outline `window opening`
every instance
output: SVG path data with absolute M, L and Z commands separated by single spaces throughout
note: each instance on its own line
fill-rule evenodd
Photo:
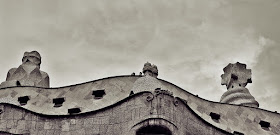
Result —
M 80 108 L 70 108 L 72 109 L 68 109 L 68 113 L 70 114 L 74 114 L 79 113 L 81 112 Z
M 211 112 L 210 115 L 213 120 L 219 120 L 220 119 L 220 115 L 216 113 Z
M 61 107 L 62 105 L 65 100 L 64 98 L 55 98 L 54 100 L 53 98 L 54 107 Z
M 261 120 L 259 124 L 260 124 L 263 129 L 268 130 L 269 130 L 270 124 L 269 122 L 263 121 Z
M 18 102 L 21 103 L 19 104 L 23 106 L 24 104 L 25 106 L 30 99 L 29 96 L 24 96 L 22 97 L 18 97 Z
M 92 94 L 94 97 L 94 99 L 99 99 L 103 98 L 104 95 L 106 95 L 105 90 L 96 90 L 92 92 Z

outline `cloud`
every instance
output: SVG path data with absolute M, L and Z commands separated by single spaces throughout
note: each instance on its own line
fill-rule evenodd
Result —
M 133 0 L 109 1 L 83 1 L 51 2 L 27 1 L 23 2 L 1 1 L 0 5 L 6 5 L 0 8 L 0 44 L 4 49 L 0 50 L 1 71 L 0 76 L 4 82 L 6 73 L 10 68 L 19 66 L 24 51 L 38 50 L 43 57 L 41 69 L 49 73 L 52 87 L 74 84 L 110 76 L 137 73 L 141 71 L 144 63 L 148 61 L 159 66 L 159 77 L 175 84 L 206 99 L 218 101 L 226 88 L 220 85 L 220 76 L 223 72 L 222 70 L 228 63 L 243 62 L 253 69 L 253 88 L 269 88 L 260 86 L 272 79 L 279 79 L 272 75 L 270 68 L 278 66 L 273 63 L 261 64 L 267 61 L 266 57 L 271 47 L 271 42 L 278 43 L 274 35 L 279 32 L 272 28 L 275 24 L 270 21 L 268 26 L 263 19 L 270 20 L 277 12 L 271 7 L 273 3 L 268 4 L 263 2 L 232 2 L 224 0 L 209 1 L 205 0 L 157 0 L 153 1 L 145 0 L 137 1 Z M 257 96 L 263 94 L 263 90 L 257 89 L 251 93 L 262 102 L 272 95 L 271 102 L 276 103 L 276 97 L 269 93 L 266 97 Z M 255 83 L 264 73 L 270 76 L 262 83 Z M 270 81 L 274 94 L 280 86 Z M 262 16 L 256 16 L 261 5 L 263 5 L 261 12 Z M 275 47 L 272 51 L 280 52 Z M 267 29 L 274 32 L 270 34 Z M 272 16 L 267 16 L 271 12 Z
M 272 43 L 270 46 L 266 46 L 262 52 L 258 57 L 258 61 L 254 68 L 253 72 L 254 78 L 253 82 L 254 84 L 251 89 L 252 89 L 252 93 L 260 103 L 260 107 L 266 108 L 273 111 L 279 110 L 279 106 L 278 104 L 280 100 L 279 99 L 280 94 L 279 90 L 280 86 L 279 82 L 280 78 L 279 73 L 280 75 L 280 66 L 279 62 L 280 54 L 279 55 L 280 48 L 279 44 Z

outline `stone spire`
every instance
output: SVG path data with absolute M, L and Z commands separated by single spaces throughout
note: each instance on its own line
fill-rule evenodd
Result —
M 33 52 L 25 52 L 23 57 L 22 60 L 22 64 L 17 68 L 13 68 L 9 70 L 7 76 L 6 81 L 1 83 L 0 88 L 6 87 L 19 86 L 28 86 L 45 87 L 49 87 L 49 78 L 48 74 L 40 70 L 41 58 L 40 54 L 36 51 L 31 51 Z
M 225 103 L 242 105 L 247 106 L 258 107 L 259 105 L 258 103 L 253 96 L 252 96 L 247 88 L 245 88 L 248 83 L 252 83 L 251 74 L 251 69 L 246 69 L 246 64 L 243 64 L 238 62 L 234 64 L 228 64 L 223 70 L 224 72 L 225 73 L 221 75 L 222 80 L 221 83 L 222 85 L 226 85 L 227 89 L 227 90 L 222 96 L 220 102 Z

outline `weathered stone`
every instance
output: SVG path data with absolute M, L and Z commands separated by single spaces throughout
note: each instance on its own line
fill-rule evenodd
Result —
M 54 132 L 56 131 L 52 130 L 47 130 L 46 135 L 54 135 Z
M 25 120 L 19 120 L 17 123 L 17 129 L 25 129 L 25 125 L 27 124 Z
M 33 52 L 25 52 L 23 57 L 22 60 L 22 64 L 17 68 L 13 68 L 9 70 L 7 76 L 6 81 L 1 83 L 0 88 L 6 87 L 19 86 L 30 86 L 45 87 L 49 87 L 49 78 L 48 74 L 40 70 L 41 58 L 40 54 L 36 51 L 31 51 Z
M 238 62 L 236 63 L 227 65 L 224 69 L 224 74 L 221 75 L 222 80 L 221 84 L 226 86 L 228 90 L 222 95 L 220 102 L 225 103 L 242 105 L 246 106 L 257 107 L 260 105 L 250 93 L 248 89 L 244 87 L 248 84 L 246 83 L 252 83 L 251 74 L 251 69 L 246 69 L 246 64 L 243 64 Z
M 62 127 L 61 131 L 70 131 L 70 123 L 69 122 L 64 120 L 62 123 Z
M 246 107 L 207 101 L 191 94 L 168 82 L 156 78 L 157 69 L 155 65 L 147 64 L 145 70 L 145 76 L 131 76 L 111 77 L 81 84 L 59 88 L 50 89 L 31 87 L 21 87 L 0 89 L 0 98 L 10 97 L 11 101 L 1 102 L 4 100 L 0 100 L 0 130 L 0 135 L 3 132 L 10 134 L 51 135 L 74 135 L 78 134 L 93 135 L 137 135 L 141 134 L 140 129 L 147 127 L 152 129 L 148 131 L 156 131 L 163 130 L 171 134 L 178 135 L 190 134 L 195 135 L 213 134 L 218 135 L 226 135 L 238 131 L 250 135 L 279 134 L 279 123 L 280 115 L 276 113 L 262 110 L 257 108 Z M 30 103 L 24 106 L 14 107 L 18 105 L 18 97 L 26 95 L 26 93 L 30 94 Z M 107 95 L 102 98 L 97 100 L 90 96 L 94 90 L 105 90 Z M 53 107 L 53 99 L 62 97 L 66 100 L 60 108 Z M 225 81 L 227 86 L 243 86 L 248 82 L 234 80 L 229 82 Z M 66 110 L 77 106 L 83 108 L 81 113 L 69 115 Z M 265 130 L 260 127 L 259 121 L 267 121 L 272 126 Z M 219 120 L 215 120 L 209 115 L 215 113 L 220 115 Z M 138 91 L 134 95 L 129 95 L 132 89 L 137 88 Z M 247 92 L 243 88 L 234 92 Z M 232 79 L 238 79 L 238 75 L 233 77 Z M 230 75 L 224 75 L 225 78 Z M 244 74 L 240 74 L 245 76 L 250 77 Z
M 152 76 L 153 77 L 157 78 L 158 74 L 158 70 L 156 65 L 150 65 L 152 64 L 148 62 L 146 63 L 145 63 L 143 68 L 143 72 L 145 76 L 148 75 Z
M 52 122 L 45 122 L 44 127 L 44 129 L 52 129 Z

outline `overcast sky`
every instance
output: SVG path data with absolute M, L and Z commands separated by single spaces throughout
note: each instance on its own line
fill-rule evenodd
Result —
M 11 68 L 20 66 L 24 51 L 38 50 L 42 57 L 41 70 L 49 74 L 51 87 L 56 87 L 70 85 L 116 75 L 129 75 L 134 71 L 137 75 L 142 70 L 144 63 L 148 61 L 158 66 L 159 72 L 159 78 L 169 81 L 186 90 L 203 98 L 214 101 L 219 101 L 222 94 L 226 91 L 226 87 L 221 85 L 220 75 L 223 74 L 223 68 L 229 63 L 241 62 L 247 64 L 248 68 L 252 69 L 253 83 L 247 86 L 252 94 L 260 104 L 261 108 L 280 112 L 280 23 L 280 0 L 274 0 L 154 0 L 102 0 L 74 1 L 67 0 L 63 1 L 54 1 L 50 0 L 44 1 L 31 1 L 1 0 L 0 5 L 0 72 L 0 82 L 5 81 L 7 71 Z

